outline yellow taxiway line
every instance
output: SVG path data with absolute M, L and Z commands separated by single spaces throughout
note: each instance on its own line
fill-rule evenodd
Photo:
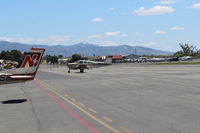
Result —
M 104 119 L 109 122 L 111 122 L 113 121 L 109 118 L 105 116 L 103 116 L 103 120 Z
M 42 84 L 47 87 L 47 89 L 59 97 L 72 105 L 85 114 L 91 118 L 96 121 L 100 124 L 102 125 L 114 133 L 119 133 L 121 132 L 116 129 L 112 127 L 98 118 L 93 115 L 82 108 L 67 98 L 55 91 L 49 87 L 47 86 L 50 86 L 46 83 L 45 83 L 39 79 L 37 78 L 36 80 L 40 82 Z

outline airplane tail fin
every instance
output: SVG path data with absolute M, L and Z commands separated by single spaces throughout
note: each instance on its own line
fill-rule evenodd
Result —
M 23 77 L 28 80 L 29 78 L 29 80 L 34 79 L 35 75 L 36 75 L 37 71 L 42 59 L 42 57 L 44 53 L 45 49 L 41 48 L 31 48 L 31 50 L 25 54 L 25 56 L 23 60 L 22 61 L 22 62 L 19 67 L 15 69 L 11 69 L 7 71 L 9 73 L 15 75 L 12 77 L 20 78 L 20 77 L 22 78 Z
M 112 64 L 112 58 L 108 57 L 107 57 L 104 63 L 107 64 Z

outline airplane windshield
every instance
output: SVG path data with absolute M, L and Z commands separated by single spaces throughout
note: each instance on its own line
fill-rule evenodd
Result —
M 90 61 L 84 60 L 80 60 L 75 63 L 84 64 L 92 64 L 94 62 Z
M 80 60 L 75 63 L 78 63 L 82 64 L 85 63 L 81 60 Z

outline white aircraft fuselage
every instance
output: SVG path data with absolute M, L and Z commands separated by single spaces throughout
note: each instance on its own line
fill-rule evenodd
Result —
M 107 58 L 105 62 L 90 61 L 88 60 L 79 60 L 73 63 L 68 63 L 67 65 L 69 69 L 68 73 L 69 71 L 69 74 L 71 69 L 74 70 L 79 69 L 81 73 L 83 73 L 85 69 L 95 68 L 102 67 L 106 66 L 111 65 L 112 61 L 112 60 L 111 58 Z

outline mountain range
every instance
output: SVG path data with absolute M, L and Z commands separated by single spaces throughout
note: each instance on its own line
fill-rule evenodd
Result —
M 99 46 L 91 44 L 85 43 L 80 43 L 68 46 L 64 45 L 52 45 L 54 46 L 47 45 L 25 44 L 14 42 L 0 41 L 0 51 L 4 50 L 5 51 L 9 51 L 14 49 L 19 50 L 22 52 L 24 52 L 28 50 L 33 47 L 41 48 L 45 48 L 46 50 L 45 54 L 56 55 L 62 55 L 66 57 L 68 57 L 76 53 L 85 56 L 90 56 L 97 55 L 95 56 L 112 55 L 127 55 L 131 54 L 144 55 L 167 55 L 174 54 L 171 52 L 163 51 L 150 48 L 147 47 L 137 46 L 122 45 L 118 46 Z

